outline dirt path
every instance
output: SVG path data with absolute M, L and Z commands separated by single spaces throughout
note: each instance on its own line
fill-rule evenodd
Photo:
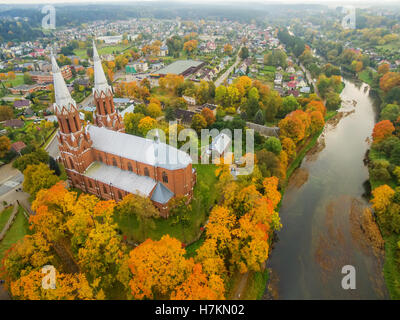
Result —
M 233 300 L 238 300 L 242 299 L 242 296 L 246 287 L 249 275 L 249 272 L 240 275 L 240 279 L 237 284 L 232 297 Z

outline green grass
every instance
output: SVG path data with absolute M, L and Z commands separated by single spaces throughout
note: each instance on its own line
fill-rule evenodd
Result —
M 0 213 L 0 232 L 2 231 L 8 220 L 11 215 L 11 214 L 13 210 L 13 206 L 10 207 L 5 209 Z
M 264 66 L 262 70 L 262 71 L 271 72 L 275 73 L 276 72 L 276 68 L 273 66 Z
M 25 235 L 30 233 L 28 221 L 26 219 L 23 213 L 23 208 L 19 206 L 17 215 L 15 220 L 13 224 L 6 234 L 5 238 L 0 242 L 0 261 L 2 260 L 6 251 L 14 244 L 24 237 Z
M 16 75 L 16 78 L 13 80 L 3 81 L 4 85 L 7 87 L 8 84 L 10 84 L 13 86 L 11 87 L 16 87 L 20 85 L 23 85 L 24 83 L 24 76 L 22 75 Z
M 99 47 L 97 48 L 98 50 L 99 55 L 110 54 L 114 53 L 112 52 L 117 52 L 121 53 L 124 50 L 132 46 L 133 45 L 127 44 L 129 45 L 117 44 L 116 45 Z M 87 59 L 88 58 L 87 53 L 87 48 L 84 48 L 80 49 L 75 49 L 73 53 L 83 59 Z
M 247 283 L 242 296 L 240 298 L 244 300 L 259 300 L 263 297 L 265 290 L 269 277 L 269 273 L 268 268 L 264 268 L 266 269 L 263 271 L 255 272 L 251 272 L 249 275 Z
M 294 170 L 300 166 L 303 159 L 307 153 L 311 148 L 315 146 L 319 137 L 323 130 L 323 129 L 317 133 L 312 137 L 308 139 L 308 141 L 304 143 L 304 144 L 300 150 L 297 154 L 296 158 L 294 159 L 290 165 L 287 170 L 287 182 L 290 177 L 294 171 Z
M 385 244 L 385 261 L 383 270 L 384 274 L 385 282 L 389 292 L 390 298 L 394 300 L 400 300 L 400 272 L 399 268 L 398 255 L 397 251 L 399 250 L 397 244 L 400 240 L 400 235 L 393 234 L 389 236 L 384 236 Z
M 185 248 L 186 250 L 186 258 L 194 257 L 196 254 L 196 252 L 201 246 L 204 243 L 205 239 L 205 234 L 203 233 L 199 240 L 189 245 Z
M 325 122 L 334 117 L 338 112 L 334 110 L 331 110 L 327 111 L 327 112 L 325 116 Z
M 364 82 L 371 86 L 372 86 L 373 82 L 373 80 L 370 76 L 369 71 L 370 70 L 366 69 L 364 70 L 358 74 L 359 79 Z
M 190 215 L 190 222 L 186 227 L 179 224 L 172 225 L 175 217 L 154 219 L 155 229 L 147 228 L 143 233 L 139 226 L 139 222 L 135 216 L 126 216 L 122 218 L 115 218 L 123 234 L 131 241 L 140 242 L 148 238 L 155 240 L 159 240 L 164 235 L 168 234 L 185 243 L 189 243 L 197 239 L 201 231 L 200 229 L 204 224 L 207 219 L 210 208 L 215 202 L 217 195 L 215 191 L 215 186 L 217 182 L 214 165 L 192 165 L 197 171 L 197 183 L 194 189 L 194 195 L 191 203 L 192 211 Z

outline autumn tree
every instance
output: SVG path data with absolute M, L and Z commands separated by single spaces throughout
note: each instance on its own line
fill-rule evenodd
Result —
M 386 63 L 383 63 L 379 65 L 378 70 L 378 74 L 383 75 L 389 72 L 390 70 L 390 65 Z
M 216 275 L 211 275 L 209 278 L 202 270 L 202 265 L 197 263 L 193 267 L 192 272 L 184 282 L 180 285 L 173 291 L 171 295 L 171 299 L 176 300 L 220 300 L 224 299 L 224 294 L 225 290 L 224 283 L 220 276 Z
M 296 157 L 296 146 L 292 139 L 288 137 L 286 137 L 281 140 L 283 150 L 286 152 L 289 159 L 292 160 Z
M 380 88 L 385 92 L 387 92 L 391 90 L 391 89 L 400 85 L 400 73 L 390 72 L 388 72 L 382 76 L 380 80 Z
M 198 43 L 198 41 L 194 39 L 192 40 L 190 40 L 184 43 L 183 48 L 188 54 L 190 54 L 195 50 L 196 50 Z
M 13 167 L 16 168 L 22 172 L 26 169 L 28 165 L 43 163 L 48 163 L 49 159 L 49 156 L 47 152 L 43 149 L 38 149 L 34 151 L 23 155 L 17 158 L 13 163 Z
M 130 281 L 130 285 L 133 297 L 136 299 L 169 297 L 172 291 L 184 282 L 193 269 L 193 261 L 185 258 L 185 251 L 179 241 L 165 234 L 159 241 L 148 239 L 130 252 L 130 256 L 128 261 L 129 267 L 133 276 Z
M 230 55 L 232 54 L 233 48 L 230 44 L 226 44 L 224 45 L 224 49 L 223 49 L 225 54 Z
M 7 120 L 12 119 L 14 115 L 12 107 L 5 105 L 1 106 L 0 107 L 0 121 L 4 121 Z
M 301 120 L 300 118 L 292 116 L 291 114 L 290 114 L 280 121 L 278 125 L 280 129 L 280 136 L 284 138 L 290 138 L 296 144 L 300 141 L 305 137 L 305 131 L 306 129 L 304 124 Z
M 135 216 L 139 223 L 140 232 L 142 236 L 142 239 L 146 239 L 146 230 L 154 229 L 155 227 L 154 219 L 159 217 L 160 213 L 149 198 L 140 196 L 140 195 L 129 194 L 122 199 L 118 204 L 116 208 L 116 213 L 122 218 L 131 216 Z
M 17 280 L 11 284 L 11 293 L 14 299 L 25 300 L 93 300 L 94 298 L 93 291 L 84 275 L 80 273 L 76 274 L 68 274 L 56 273 L 56 285 L 55 289 L 49 289 L 43 288 L 42 282 L 43 276 L 43 272 L 34 270 L 27 274 L 22 276 Z
M 183 76 L 179 75 L 172 74 L 168 74 L 165 76 L 160 78 L 159 80 L 159 84 L 162 89 L 166 89 L 175 94 L 177 93 L 177 90 L 178 86 L 184 82 L 184 80 Z
M 161 116 L 162 112 L 161 106 L 159 104 L 152 102 L 151 101 L 147 107 L 147 111 L 149 115 L 153 118 L 159 118 L 157 117 Z
M 374 143 L 378 143 L 382 141 L 391 136 L 393 132 L 395 129 L 391 121 L 387 120 L 383 120 L 375 124 L 372 135 Z
M 207 127 L 207 122 L 203 115 L 199 114 L 195 114 L 192 119 L 192 122 L 191 127 L 198 133 L 202 132 L 201 131 L 201 129 L 203 129 Z
M 24 191 L 30 194 L 33 199 L 36 195 L 41 189 L 45 189 L 49 188 L 55 184 L 60 180 L 54 173 L 54 171 L 50 170 L 48 166 L 42 163 L 35 165 L 28 165 L 24 172 L 23 171 L 24 177 L 23 187 Z
M 310 113 L 311 125 L 310 123 L 311 134 L 313 135 L 321 131 L 324 127 L 325 123 L 324 118 L 320 111 L 313 111 Z
M 0 158 L 3 158 L 11 148 L 11 143 L 10 139 L 6 136 L 4 136 L 4 135 L 0 137 Z
M 394 190 L 387 185 L 383 185 L 376 188 L 372 191 L 373 198 L 371 200 L 372 204 L 377 216 L 379 223 L 384 229 L 386 231 L 400 233 L 400 204 L 398 204 L 398 200 L 400 196 L 400 188 L 398 187 Z
M 216 118 L 213 112 L 208 108 L 203 108 L 201 112 L 202 117 L 203 116 L 207 123 L 207 126 L 211 126 L 216 120 Z
M 146 116 L 139 121 L 138 125 L 138 129 L 139 133 L 143 136 L 147 136 L 146 135 L 150 130 L 154 129 L 157 123 L 158 122 L 154 119 L 148 116 Z
M 121 237 L 117 232 L 117 225 L 114 224 L 110 216 L 112 214 L 115 203 L 112 201 L 101 201 L 97 205 L 99 212 L 102 216 L 100 221 L 94 224 L 94 226 L 90 231 L 86 240 L 83 245 L 79 250 L 77 256 L 79 265 L 84 272 L 92 279 L 96 286 L 105 289 L 110 289 L 115 283 L 115 278 L 123 261 L 123 253 L 125 249 L 121 242 Z M 106 212 L 110 213 L 107 216 Z

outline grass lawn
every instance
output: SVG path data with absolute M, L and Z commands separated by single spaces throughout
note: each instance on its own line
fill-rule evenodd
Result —
M 384 274 L 385 282 L 389 292 L 391 299 L 396 300 L 400 300 L 400 273 L 398 261 L 398 253 L 397 255 L 398 248 L 397 244 L 400 240 L 400 235 L 393 234 L 389 236 L 384 236 L 385 244 L 385 261 L 383 270 Z
M 5 238 L 0 242 L 0 260 L 2 260 L 5 253 L 10 247 L 24 237 L 25 235 L 30 233 L 28 221 L 26 219 L 23 213 L 23 208 L 19 206 L 17 215 L 15 220 L 13 224 L 6 234 Z
M 249 275 L 246 286 L 243 292 L 243 294 L 240 298 L 244 300 L 260 300 L 264 294 L 266 288 L 266 284 L 269 278 L 269 274 L 268 269 L 266 267 L 264 271 L 255 272 L 251 272 Z
M 13 206 L 10 206 L 10 207 L 3 210 L 0 214 L 0 232 L 2 231 L 8 220 L 11 215 L 13 208 Z
M 317 133 L 312 137 L 308 138 L 308 140 L 304 143 L 303 144 L 298 152 L 296 157 L 292 162 L 288 168 L 286 178 L 287 176 L 287 182 L 294 170 L 300 166 L 303 159 L 309 150 L 316 144 L 319 137 L 323 130 L 323 128 L 321 131 Z
M 358 74 L 359 79 L 371 86 L 372 85 L 372 81 L 373 81 L 371 77 L 370 76 L 369 70 L 367 69 L 364 70 Z
M 117 44 L 115 45 L 109 46 L 97 47 L 99 55 L 110 54 L 114 53 L 112 52 L 116 52 L 120 53 L 124 50 L 132 46 L 133 45 L 127 44 L 129 45 Z M 74 51 L 75 55 L 76 55 L 83 59 L 87 59 L 88 58 L 87 53 L 87 48 L 82 48 L 84 49 L 75 49 Z
M 20 85 L 24 84 L 24 76 L 22 75 L 16 75 L 16 78 L 14 80 L 4 81 L 3 82 L 6 87 L 7 87 L 8 84 L 10 84 L 13 86 L 11 87 L 16 87 Z
M 196 254 L 197 249 L 199 249 L 204 242 L 205 240 L 205 233 L 203 233 L 199 240 L 189 245 L 185 248 L 186 250 L 186 258 L 194 257 Z
M 137 218 L 134 216 L 128 216 L 121 218 L 115 218 L 123 235 L 132 241 L 141 242 L 148 238 L 155 240 L 159 240 L 164 235 L 168 234 L 185 243 L 190 243 L 198 238 L 200 232 L 200 228 L 206 221 L 211 207 L 215 202 L 217 195 L 215 191 L 215 187 L 217 180 L 215 176 L 215 165 L 192 165 L 197 171 L 197 182 L 194 191 L 193 199 L 191 203 L 192 211 L 190 215 L 190 221 L 187 227 L 180 224 L 173 224 L 175 217 L 154 219 L 155 229 L 148 228 L 144 230 L 140 228 Z

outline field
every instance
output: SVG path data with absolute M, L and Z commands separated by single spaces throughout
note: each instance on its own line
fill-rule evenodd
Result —
M 372 78 L 370 76 L 369 70 L 366 69 L 359 73 L 359 79 L 371 86 L 372 84 Z
M 10 80 L 4 81 L 3 82 L 6 87 L 9 87 L 11 83 L 12 88 L 13 87 L 16 87 L 24 84 L 24 77 L 21 73 L 21 75 L 16 75 L 16 78 L 14 80 Z
M 109 54 L 116 53 L 120 53 L 124 50 L 132 46 L 130 45 L 117 44 L 115 45 L 107 46 L 97 47 L 99 55 Z M 87 53 L 87 48 L 82 48 L 84 49 L 75 49 L 74 51 L 75 55 L 76 55 L 83 59 L 87 59 L 88 58 Z

